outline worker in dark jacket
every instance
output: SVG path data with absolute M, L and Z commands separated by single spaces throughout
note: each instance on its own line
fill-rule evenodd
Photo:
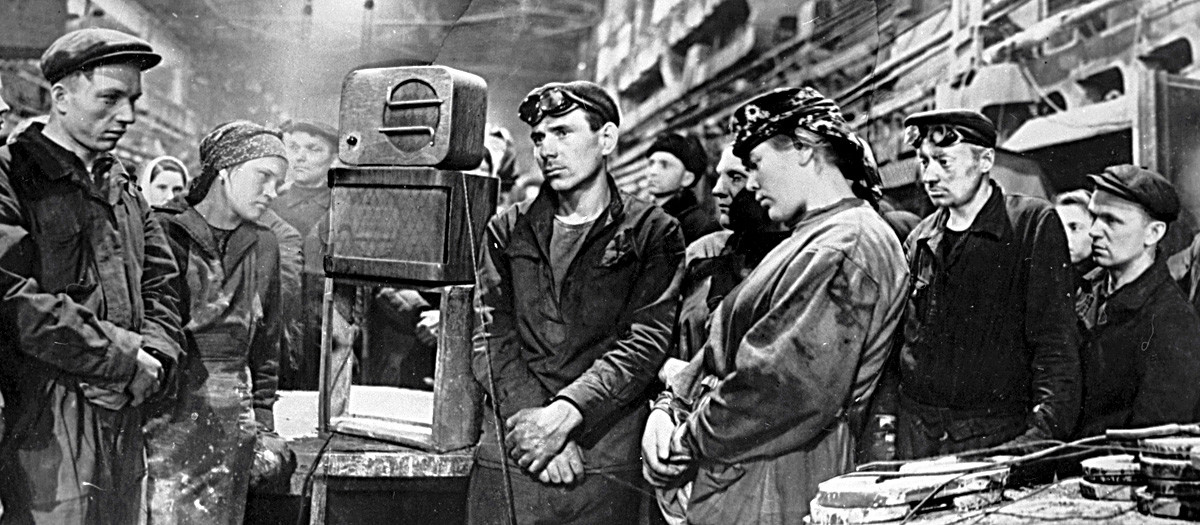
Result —
M 655 205 L 620 192 L 603 166 L 617 146 L 619 114 L 613 98 L 592 82 L 551 83 L 533 90 L 520 107 L 519 116 L 532 127 L 535 156 L 547 180 L 536 199 L 516 204 L 490 220 L 479 258 L 476 297 L 482 321 L 477 326 L 473 364 L 476 378 L 488 390 L 504 421 L 499 421 L 487 410 L 469 488 L 468 519 L 470 523 L 508 523 L 505 483 L 512 483 L 517 523 L 607 524 L 636 522 L 642 498 L 639 441 L 649 407 L 647 389 L 666 356 L 676 312 L 684 246 L 678 223 Z M 509 477 L 506 481 L 501 461 L 507 461 Z
M 997 134 L 991 120 L 972 110 L 942 110 L 914 114 L 905 120 L 910 144 L 918 150 L 926 192 L 938 210 L 919 224 L 906 241 L 913 286 L 907 311 L 900 365 L 900 388 L 896 446 L 900 458 L 919 458 L 1016 442 L 1065 438 L 1072 430 L 1078 413 L 1079 377 L 1078 335 L 1072 301 L 1072 273 L 1063 225 L 1048 201 L 1007 194 L 990 177 Z
M 162 60 L 146 42 L 118 31 L 87 28 L 64 35 L 47 48 L 40 65 L 50 87 L 51 114 L 47 125 L 34 124 L 0 151 L 0 270 L 18 279 L 6 288 L 0 325 L 0 386 L 4 394 L 7 429 L 0 447 L 0 491 L 6 523 L 138 523 L 145 469 L 142 428 L 147 397 L 169 394 L 181 355 L 181 331 L 176 298 L 170 284 L 178 272 L 164 234 L 130 175 L 110 152 L 135 119 L 134 103 L 141 94 L 141 72 Z
M 252 122 L 236 121 L 218 126 L 199 143 L 202 172 L 192 183 L 187 197 L 170 201 L 156 212 L 166 231 L 181 273 L 174 283 L 182 299 L 180 309 L 192 356 L 179 396 L 165 418 L 149 427 L 150 505 L 153 523 L 242 523 L 257 433 L 274 429 L 273 409 L 278 381 L 280 330 L 280 254 L 274 233 L 257 222 L 270 204 L 287 168 L 283 143 L 277 133 Z
M 280 187 L 279 195 L 271 204 L 271 214 L 265 214 L 260 222 L 279 233 L 275 215 L 296 230 L 300 236 L 299 289 L 284 289 L 284 309 L 297 315 L 286 317 L 284 330 L 286 358 L 282 381 L 286 390 L 315 390 L 318 386 L 322 295 L 324 284 L 321 244 L 307 241 L 327 235 L 324 231 L 313 231 L 328 227 L 328 214 L 331 204 L 331 190 L 328 186 L 328 172 L 337 158 L 338 146 L 337 130 L 326 124 L 308 121 L 288 120 L 281 127 L 289 164 L 286 182 Z M 283 245 L 285 280 L 295 283 L 292 272 L 296 271 L 294 253 L 296 241 L 289 235 Z
M 709 207 L 698 201 L 693 189 L 696 183 L 707 174 L 708 162 L 704 149 L 695 138 L 672 133 L 668 133 L 658 136 L 647 153 L 649 163 L 647 173 L 649 189 L 655 200 L 667 213 L 678 220 L 682 229 L 685 242 L 689 244 L 710 233 L 716 232 L 721 229 L 716 216 Z
M 1085 351 L 1082 356 L 1083 400 L 1078 435 L 1102 435 L 1106 429 L 1138 427 L 1200 421 L 1200 320 L 1167 270 L 1164 255 L 1158 253 L 1159 244 L 1180 211 L 1180 201 L 1173 186 L 1159 174 L 1130 165 L 1109 166 L 1102 174 L 1089 176 L 1096 189 L 1088 207 L 1094 218 L 1090 231 L 1095 262 L 1100 266 L 1084 298 Z

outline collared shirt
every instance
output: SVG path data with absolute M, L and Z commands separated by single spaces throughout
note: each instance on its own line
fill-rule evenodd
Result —
M 1144 427 L 1174 422 L 1179 423 L 1198 421 L 1200 402 L 1200 320 L 1182 292 L 1169 275 L 1165 261 L 1160 259 L 1137 278 L 1114 291 L 1109 290 L 1110 273 L 1102 269 L 1088 275 L 1092 279 L 1078 302 L 1084 328 L 1085 348 L 1081 357 L 1083 376 L 1083 399 L 1078 436 L 1102 435 L 1106 429 Z
M 984 410 L 1000 415 L 1031 414 L 1031 423 L 1047 435 L 1065 436 L 1073 426 L 1078 409 L 1079 369 L 1077 335 L 1072 296 L 1072 274 L 1065 235 L 1059 219 L 1049 202 L 1017 195 L 1005 195 L 994 181 L 993 193 L 968 229 L 952 247 L 943 246 L 948 210 L 943 208 L 921 222 L 906 242 L 913 282 L 904 331 L 905 340 L 901 356 L 901 393 L 914 401 L 931 406 L 975 411 Z

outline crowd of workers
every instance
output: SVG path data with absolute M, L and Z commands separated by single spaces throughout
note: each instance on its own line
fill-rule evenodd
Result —
M 696 139 L 665 133 L 648 150 L 651 201 L 621 192 L 606 166 L 618 143 L 621 114 L 614 97 L 592 82 L 574 81 L 535 88 L 516 111 L 529 127 L 542 182 L 502 176 L 510 188 L 488 225 L 477 258 L 474 372 L 489 402 L 467 490 L 469 523 L 693 523 L 801 523 L 820 482 L 853 469 L 864 429 L 874 417 L 895 416 L 895 455 L 908 460 L 999 446 L 1020 446 L 1101 433 L 1106 429 L 1200 420 L 1200 321 L 1195 312 L 1200 240 L 1179 254 L 1161 253 L 1160 244 L 1182 210 L 1174 186 L 1158 173 L 1128 164 L 1089 176 L 1090 186 L 1047 201 L 1008 193 L 991 178 L 997 137 L 992 121 L 972 110 L 936 110 L 908 116 L 906 136 L 921 162 L 920 182 L 937 210 L 923 219 L 887 203 L 870 145 L 850 129 L 835 102 L 810 88 L 781 88 L 759 95 L 737 109 L 715 169 L 712 212 L 692 189 L 709 171 L 708 155 Z M 251 484 L 288 473 L 289 450 L 273 429 L 277 388 L 315 389 L 322 257 L 331 192 L 325 180 L 337 150 L 337 131 L 315 122 L 287 122 L 279 130 L 243 120 L 219 125 L 200 141 L 198 174 L 170 156 L 152 160 L 134 178 L 111 153 L 134 119 L 143 71 L 162 61 L 145 41 L 113 30 L 86 29 L 66 34 L 45 51 L 40 66 L 51 88 L 49 117 L 12 134 L 0 153 L 0 423 L 0 523 L 240 523 Z M 410 317 L 379 320 L 429 348 L 438 322 L 427 295 L 382 287 L 371 300 Z M 490 128 L 484 172 L 512 174 L 511 135 Z M 420 384 L 425 373 L 416 351 L 364 380 Z M 353 345 L 355 326 L 336 310 L 330 322 L 336 344 Z

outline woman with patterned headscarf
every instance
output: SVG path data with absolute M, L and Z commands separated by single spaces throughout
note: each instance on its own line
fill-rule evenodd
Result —
M 707 342 L 663 395 L 649 419 L 643 440 L 644 472 L 653 485 L 665 487 L 693 481 L 685 512 L 688 524 L 799 524 L 808 513 L 819 483 L 852 469 L 855 429 L 877 381 L 903 308 L 906 267 L 900 243 L 874 207 L 880 195 L 879 179 L 869 147 L 847 127 L 836 104 L 811 89 L 778 89 L 753 99 L 735 112 L 735 151 L 748 170 L 747 188 L 766 209 L 771 220 L 788 225 L 792 234 L 770 251 L 737 288 L 730 290 L 713 313 Z
M 152 523 L 242 523 L 258 434 L 273 429 L 273 410 L 278 379 L 280 329 L 279 300 L 280 294 L 279 251 L 275 235 L 256 221 L 269 206 L 288 166 L 280 133 L 250 122 L 237 121 L 218 126 L 200 141 L 202 173 L 192 181 L 187 198 L 177 197 L 156 210 L 157 219 L 162 223 L 180 271 L 174 285 L 180 298 L 179 308 L 187 339 L 187 363 L 174 405 L 165 408 L 165 415 L 148 425 L 148 466 L 150 481 L 150 518 Z

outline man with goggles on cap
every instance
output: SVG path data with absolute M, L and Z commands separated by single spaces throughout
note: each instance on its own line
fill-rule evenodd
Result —
M 469 523 L 507 523 L 506 483 L 511 483 L 517 523 L 636 523 L 641 499 L 640 438 L 649 409 L 646 388 L 665 359 L 676 312 L 684 246 L 679 223 L 653 204 L 620 192 L 606 168 L 606 159 L 617 146 L 619 113 L 613 99 L 595 83 L 578 81 L 548 84 L 531 92 L 520 107 L 519 116 L 530 125 L 535 157 L 546 180 L 537 198 L 514 205 L 490 220 L 477 275 L 477 304 L 483 320 L 477 327 L 474 369 L 480 384 L 487 386 L 503 420 L 498 422 L 488 410 L 469 485 Z M 501 461 L 508 462 L 509 479 L 505 479 Z
M 897 422 L 897 454 L 903 458 L 927 457 L 1005 444 L 1067 437 L 1078 413 L 1080 379 L 1077 335 L 1072 302 L 1072 276 L 1065 233 L 1053 208 L 1047 201 L 1006 193 L 988 176 L 995 160 L 996 131 L 991 121 L 977 111 L 942 110 L 915 114 L 905 119 L 906 133 L 921 162 L 921 180 L 937 211 L 920 223 L 906 241 L 912 282 L 900 362 L 900 398 Z

